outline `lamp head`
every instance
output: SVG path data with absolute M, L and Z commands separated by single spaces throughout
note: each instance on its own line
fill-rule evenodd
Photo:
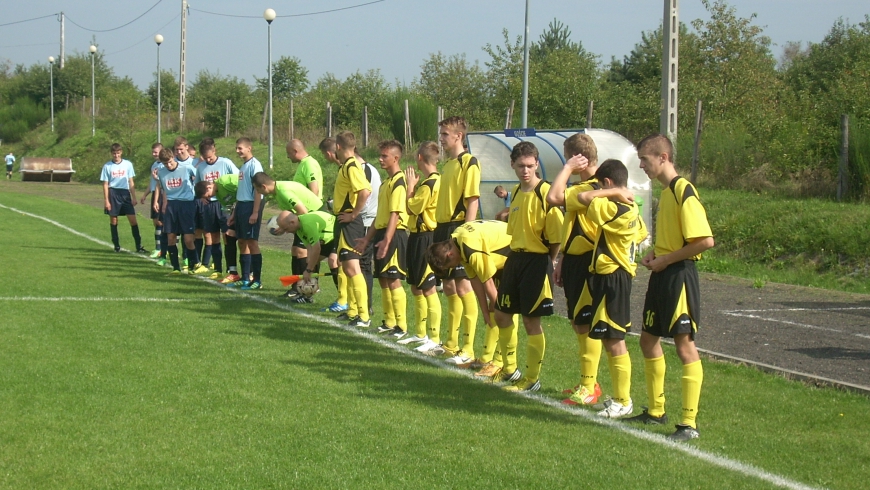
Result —
M 95 54 L 97 50 L 97 47 L 95 45 L 91 45 L 89 48 L 89 50 L 91 54 Z
M 53 56 L 49 56 L 48 60 L 50 64 L 53 64 L 55 62 L 55 58 Z
M 155 42 L 158 46 L 161 45 L 164 40 L 164 38 L 162 35 L 158 34 L 156 36 L 155 34 L 154 40 Z
M 271 24 L 271 23 L 277 16 L 276 11 L 270 8 L 265 10 L 263 16 L 266 21 Z

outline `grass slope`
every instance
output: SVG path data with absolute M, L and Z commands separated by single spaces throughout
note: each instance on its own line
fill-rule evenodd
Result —
M 427 360 L 407 356 L 316 317 L 315 305 L 292 312 L 274 305 L 279 275 L 290 261 L 281 252 L 268 251 L 263 263 L 267 289 L 255 295 L 264 301 L 189 277 L 171 277 L 143 257 L 112 253 L 110 248 L 0 207 L 0 220 L 11 233 L 0 233 L 0 250 L 21 264 L 9 264 L 10 277 L 0 299 L 0 342 L 5 347 L 0 366 L 6 380 L 0 387 L 0 485 L 7 488 L 210 487 L 509 487 L 584 487 L 622 486 L 630 488 L 769 488 L 772 484 L 690 456 L 658 441 L 636 436 L 467 378 Z M 700 425 L 703 438 L 689 445 L 704 452 L 743 462 L 805 484 L 845 489 L 862 487 L 870 459 L 870 441 L 861 436 L 868 426 L 867 397 L 828 389 L 819 389 L 734 365 L 706 361 Z M 543 396 L 554 400 L 577 379 L 576 341 L 565 319 L 546 319 L 547 347 Z M 5 192 L 0 203 L 53 219 L 85 234 L 107 240 L 106 219 L 98 209 Z M 679 411 L 679 363 L 671 348 L 667 348 L 669 407 L 674 417 Z M 634 366 L 632 395 L 637 406 L 645 403 L 643 364 L 635 338 L 628 343 Z M 23 301 L 14 297 L 103 299 L 98 301 Z M 609 392 L 609 375 L 603 366 L 599 378 L 605 392 Z M 144 302 L 129 298 L 179 299 L 183 302 Z M 673 427 L 642 429 L 646 434 L 672 432 Z M 122 239 L 129 241 L 126 223 L 121 224 Z

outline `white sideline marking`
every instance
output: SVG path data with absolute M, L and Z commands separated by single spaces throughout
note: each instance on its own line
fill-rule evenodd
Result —
M 662 445 L 689 455 L 716 466 L 750 477 L 754 477 L 781 487 L 796 490 L 814 490 L 818 488 L 792 480 L 745 463 L 698 449 L 689 444 L 674 442 L 659 434 L 648 432 L 633 428 L 625 424 L 599 417 L 594 413 L 586 410 L 565 405 L 556 400 L 530 393 L 517 392 L 513 394 L 537 401 L 552 408 L 579 416 L 591 422 L 608 427 L 646 441 Z M 337 327 L 404 355 L 412 357 L 439 368 L 449 370 L 456 374 L 471 379 L 475 378 L 470 371 L 448 366 L 438 359 L 421 354 L 392 342 L 387 341 L 374 334 L 342 324 L 334 320 L 295 309 L 290 306 L 275 300 L 232 288 L 226 288 L 219 284 L 200 276 L 191 276 L 213 286 L 217 286 L 258 302 L 267 304 L 310 320 Z M 72 229 L 47 218 L 22 211 L 0 204 L 0 208 L 6 209 L 48 222 L 76 235 L 108 247 L 113 245 Z M 133 254 L 145 260 L 152 260 L 147 257 Z M 494 389 L 499 389 L 497 385 L 489 385 Z
M 64 301 L 83 302 L 112 302 L 116 301 L 131 302 L 191 302 L 195 300 L 189 299 L 159 298 L 137 297 L 128 298 L 120 297 L 22 297 L 15 296 L 11 297 L 0 297 L 0 301 L 37 301 L 60 302 Z
M 784 324 L 807 329 L 824 331 L 838 333 L 847 333 L 842 330 L 838 329 L 796 322 L 753 314 L 753 312 L 757 313 L 778 312 L 813 311 L 845 311 L 870 310 L 870 307 L 835 307 L 831 308 L 794 308 L 772 309 L 740 310 L 720 310 L 720 313 L 729 316 L 740 317 Z M 862 334 L 850 334 L 849 335 L 870 340 L 870 336 Z

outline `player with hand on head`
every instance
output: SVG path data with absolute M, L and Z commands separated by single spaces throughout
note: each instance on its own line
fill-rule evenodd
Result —
M 400 344 L 422 343 L 415 350 L 425 353 L 436 353 L 436 349 L 440 351 L 440 337 L 441 305 L 436 290 L 436 276 L 425 258 L 427 249 L 433 242 L 434 230 L 437 224 L 435 220 L 435 211 L 440 185 L 440 175 L 437 171 L 439 152 L 438 145 L 430 140 L 420 144 L 416 154 L 417 167 L 419 174 L 410 166 L 404 170 L 407 188 L 407 202 L 409 234 L 407 251 L 408 265 L 407 281 L 409 285 L 415 302 L 416 322 L 416 335 L 400 340 Z
M 601 340 L 589 338 L 590 323 L 592 318 L 592 284 L 594 277 L 591 267 L 595 238 L 598 232 L 596 224 L 586 216 L 587 206 L 578 199 L 579 193 L 599 189 L 600 185 L 595 176 L 598 164 L 597 146 L 588 134 L 576 133 L 563 142 L 563 150 L 566 161 L 560 172 L 554 180 L 547 195 L 547 200 L 551 205 L 564 207 L 565 212 L 559 256 L 554 267 L 554 283 L 563 288 L 567 303 L 568 316 L 577 337 L 580 372 L 580 382 L 572 389 L 563 390 L 563 394 L 571 395 L 562 402 L 571 405 L 594 405 L 602 393 L 597 377 L 602 348 Z M 571 176 L 578 176 L 581 181 L 568 186 Z
M 589 337 L 600 341 L 606 350 L 612 380 L 613 398 L 607 402 L 599 415 L 607 418 L 619 418 L 631 413 L 633 406 L 630 394 L 631 378 L 631 363 L 624 339 L 631 327 L 630 314 L 630 301 L 632 282 L 636 271 L 635 256 L 639 244 L 647 237 L 648 233 L 632 194 L 627 188 L 628 170 L 621 161 L 612 159 L 604 161 L 595 174 L 601 189 L 583 191 L 576 197 L 587 209 L 585 215 L 596 227 L 592 260 L 590 268 L 595 276 L 592 285 L 592 315 Z
M 441 184 L 436 209 L 436 218 L 437 224 L 434 234 L 434 242 L 440 242 L 448 240 L 455 229 L 466 222 L 475 220 L 478 214 L 480 191 L 480 166 L 478 160 L 465 150 L 464 143 L 468 129 L 467 121 L 463 117 L 453 116 L 439 122 L 439 139 L 449 158 L 443 166 Z M 462 265 L 447 271 L 443 281 L 443 291 L 447 299 L 448 321 L 447 341 L 441 346 L 450 357 L 445 361 L 453 365 L 470 363 L 475 359 L 474 350 L 474 340 L 478 316 L 476 299 Z M 460 323 L 464 324 L 463 345 L 459 346 Z
M 637 145 L 641 168 L 651 180 L 656 180 L 664 186 L 659 202 L 656 223 L 655 245 L 642 260 L 642 265 L 652 271 L 645 300 L 640 344 L 645 360 L 645 374 L 649 406 L 643 413 L 626 420 L 650 424 L 667 424 L 665 409 L 664 380 L 666 368 L 660 337 L 673 337 L 677 354 L 683 364 L 682 387 L 682 419 L 670 439 L 684 441 L 700 437 L 696 422 L 704 370 L 694 341 L 700 319 L 700 284 L 695 262 L 700 259 L 701 253 L 713 247 L 715 243 L 704 209 L 696 189 L 688 180 L 678 175 L 673 160 L 674 146 L 665 135 L 655 134 L 645 138 Z
M 126 215 L 131 227 L 137 253 L 148 253 L 141 245 L 141 239 L 135 209 L 136 200 L 134 179 L 135 173 L 132 163 L 122 158 L 123 151 L 120 144 L 114 143 L 111 147 L 112 159 L 103 166 L 100 179 L 103 183 L 103 191 L 105 211 L 110 217 L 110 230 L 115 253 L 121 251 L 117 227 L 119 215 Z
M 234 283 L 228 283 L 229 287 L 239 287 L 244 290 L 253 290 L 262 289 L 261 277 L 262 265 L 262 257 L 258 242 L 262 212 L 265 202 L 260 194 L 254 190 L 253 177 L 256 173 L 263 171 L 261 163 L 254 157 L 251 140 L 243 137 L 238 139 L 236 143 L 236 151 L 238 155 L 244 162 L 239 172 L 239 180 L 236 198 L 237 202 L 227 224 L 235 228 L 236 235 L 238 239 L 242 272 L 240 280 Z
M 399 164 L 404 149 L 402 144 L 395 140 L 386 140 L 379 144 L 379 163 L 389 176 L 380 186 L 377 217 L 365 236 L 356 240 L 355 246 L 356 250 L 367 250 L 369 242 L 374 244 L 374 273 L 377 277 L 381 288 L 384 320 L 378 331 L 398 340 L 405 336 L 407 331 L 406 296 L 402 283 L 407 273 L 406 257 L 408 238 L 407 233 L 408 217 L 406 201 L 407 195 L 405 176 Z
M 504 389 L 512 391 L 535 391 L 540 389 L 540 376 L 545 350 L 545 339 L 540 317 L 553 314 L 552 276 L 553 264 L 559 249 L 563 216 L 560 209 L 548 204 L 545 197 L 551 185 L 537 176 L 539 165 L 539 152 L 531 142 L 524 141 L 515 145 L 510 155 L 511 165 L 520 183 L 514 190 L 508 221 L 507 233 L 511 235 L 510 245 L 512 252 L 505 264 L 502 280 L 499 285 L 495 316 L 499 329 L 499 345 L 503 350 L 508 335 L 505 331 L 511 327 L 513 314 L 520 314 L 527 334 L 526 372 L 523 377 Z

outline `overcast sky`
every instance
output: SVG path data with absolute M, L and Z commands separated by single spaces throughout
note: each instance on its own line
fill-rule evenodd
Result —
M 326 0 L 190 0 L 187 40 L 187 75 L 189 82 L 203 69 L 239 77 L 253 84 L 253 76 L 267 75 L 267 25 L 261 14 L 270 7 L 280 15 L 272 24 L 273 61 L 283 55 L 298 57 L 308 70 L 311 83 L 328 71 L 342 79 L 358 70 L 380 69 L 387 81 L 411 84 L 428 54 L 440 51 L 447 55 L 461 53 L 483 64 L 489 57 L 480 49 L 487 43 L 502 44 L 501 30 L 507 27 L 512 37 L 523 33 L 525 1 L 521 0 Z M 31 66 L 59 53 L 59 21 L 51 15 L 62 11 L 66 14 L 66 53 L 86 52 L 93 36 L 116 75 L 129 77 L 143 89 L 155 74 L 157 49 L 152 37 L 158 32 L 165 37 L 160 54 L 162 68 L 179 72 L 181 0 L 35 0 L 0 0 L 0 25 L 46 16 L 50 17 L 0 27 L 0 59 Z M 570 28 L 573 38 L 606 63 L 613 56 L 620 59 L 631 51 L 643 31 L 654 30 L 661 23 L 663 1 L 637 0 L 531 0 L 530 35 L 534 41 L 556 17 Z M 868 0 L 729 0 L 742 18 L 757 14 L 755 21 L 774 42 L 773 52 L 778 58 L 786 41 L 820 42 L 838 17 L 857 25 L 870 11 Z M 679 0 L 681 22 L 709 17 L 699 0 Z M 367 4 L 356 8 L 305 16 L 283 17 Z M 255 17 L 238 18 L 209 14 L 201 11 Z M 112 29 L 130 23 L 125 27 L 107 32 L 91 32 Z

